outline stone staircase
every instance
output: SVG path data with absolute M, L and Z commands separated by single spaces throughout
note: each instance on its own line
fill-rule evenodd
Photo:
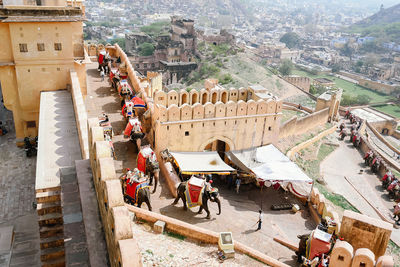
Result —
M 38 220 L 40 235 L 41 262 L 43 267 L 54 267 L 65 266 L 64 232 L 63 222 L 64 224 L 61 202 L 61 187 L 54 188 L 38 190 L 37 189 L 36 196 Z

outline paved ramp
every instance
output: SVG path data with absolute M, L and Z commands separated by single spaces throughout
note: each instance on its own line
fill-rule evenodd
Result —
M 77 224 L 82 224 L 82 216 L 80 210 L 80 202 L 75 175 L 66 174 L 66 170 L 74 169 L 75 161 L 81 159 L 81 154 L 71 94 L 67 90 L 58 91 L 42 92 L 40 100 L 39 139 L 35 187 L 39 229 L 42 266 L 63 266 L 77 262 L 76 257 L 80 263 L 87 263 L 88 257 L 85 246 L 86 241 L 82 232 L 77 229 Z M 82 252 L 75 249 L 77 242 L 81 243 L 80 247 L 84 248 Z M 60 183 L 64 176 L 63 186 Z
M 81 155 L 77 130 L 71 94 L 66 90 L 42 92 L 40 99 L 39 140 L 37 162 L 36 179 L 35 188 L 37 192 L 45 189 L 60 187 L 60 168 L 74 166 L 76 160 L 81 160 Z

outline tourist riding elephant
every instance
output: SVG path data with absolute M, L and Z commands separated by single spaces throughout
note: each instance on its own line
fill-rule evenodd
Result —
M 138 171 L 136 168 L 133 172 L 134 174 L 128 169 L 127 173 L 120 177 L 123 182 L 123 189 L 124 201 L 129 204 L 134 205 L 136 204 L 140 208 L 144 201 L 147 204 L 149 211 L 152 211 L 152 207 L 150 201 L 150 191 L 147 179 L 142 179 L 138 180 L 135 176 L 132 180 L 131 177 L 137 175 Z
M 200 214 L 201 214 L 203 209 L 207 212 L 207 219 L 210 219 L 210 212 L 208 206 L 208 199 L 212 202 L 216 202 L 218 205 L 218 211 L 217 215 L 221 215 L 221 204 L 220 202 L 218 190 L 215 188 L 208 190 L 207 189 L 208 186 L 204 186 L 206 187 L 201 191 L 201 201 L 200 208 L 198 212 Z M 185 193 L 187 186 L 187 182 L 181 182 L 178 187 L 177 190 L 177 196 L 173 204 L 174 205 L 178 204 L 179 199 L 182 199 L 184 206 L 184 210 L 187 210 L 187 201 Z

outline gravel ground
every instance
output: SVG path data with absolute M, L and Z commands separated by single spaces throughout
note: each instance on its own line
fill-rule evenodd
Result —
M 133 234 L 138 241 L 139 246 L 141 250 L 143 266 L 234 266 L 265 266 L 262 263 L 243 254 L 235 253 L 235 258 L 227 259 L 224 261 L 220 261 L 217 254 L 218 250 L 218 246 L 214 245 L 206 244 L 185 239 L 181 236 L 167 233 L 161 234 L 154 233 L 151 226 L 145 223 L 135 223 L 132 228 Z

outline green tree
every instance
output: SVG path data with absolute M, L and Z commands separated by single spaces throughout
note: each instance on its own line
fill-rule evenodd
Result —
M 142 56 L 149 56 L 153 54 L 155 49 L 154 45 L 150 43 L 145 42 L 139 45 L 139 55 Z
M 350 58 L 350 62 L 352 59 L 352 57 L 355 51 L 355 50 L 349 43 L 348 41 L 344 46 L 344 47 L 340 49 L 341 54 Z
M 293 69 L 293 63 L 289 60 L 284 60 L 281 64 L 279 68 L 279 71 L 282 75 L 286 76 L 291 74 Z
M 340 64 L 334 64 L 332 67 L 332 72 L 335 73 L 340 71 L 341 69 L 341 68 Z
M 289 33 L 285 33 L 280 39 L 280 42 L 285 43 L 288 48 L 290 49 L 295 47 L 299 45 L 300 39 L 300 38 L 296 33 L 292 32 L 287 32 Z

